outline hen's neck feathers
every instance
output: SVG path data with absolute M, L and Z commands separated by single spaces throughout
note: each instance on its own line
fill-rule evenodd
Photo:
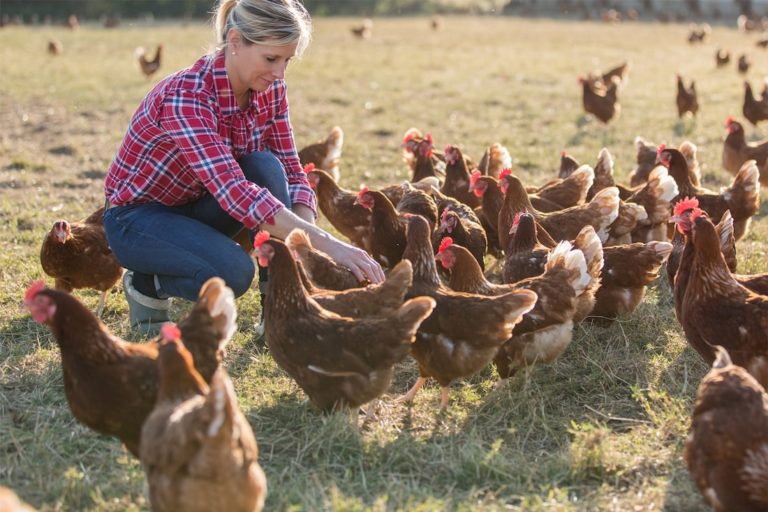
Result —
M 675 181 L 678 187 L 678 197 L 684 197 L 696 195 L 697 190 L 690 178 L 687 162 L 684 156 L 679 151 L 673 151 L 669 166 L 669 173 Z
M 76 299 L 67 293 L 54 290 L 46 290 L 45 294 L 52 298 L 56 305 L 56 310 L 49 326 L 60 347 L 63 358 L 73 357 L 92 363 L 115 362 L 127 356 L 123 341 L 113 336 L 96 316 Z
M 468 182 L 470 177 L 466 162 L 459 148 L 455 149 L 456 155 L 456 159 L 454 163 L 450 164 L 446 164 L 445 172 L 446 174 L 446 180 L 450 179 L 453 180 L 463 179 Z
M 374 199 L 374 203 L 371 214 L 372 216 L 372 221 L 381 219 L 390 223 L 394 226 L 398 225 L 400 223 L 399 214 L 393 204 L 386 196 L 386 195 L 379 191 L 370 191 L 369 193 L 373 195 Z
M 513 176 L 509 176 L 505 178 L 507 180 L 508 186 L 504 200 L 504 205 L 510 208 L 515 213 L 523 211 L 527 211 L 536 216 L 538 213 L 533 207 L 526 191 L 522 183 L 519 179 Z
M 454 290 L 463 292 L 484 294 L 491 288 L 489 283 L 486 279 L 477 261 L 468 250 L 458 246 L 454 246 L 452 250 L 455 257 L 455 262 L 450 274 L 449 287 Z
M 734 297 L 741 297 L 750 293 L 736 281 L 728 268 L 720 248 L 719 239 L 714 226 L 707 220 L 706 222 L 698 221 L 695 230 L 693 244 L 695 254 L 693 260 L 690 277 L 686 294 L 691 293 L 711 297 L 723 296 Z
M 293 312 L 297 310 L 306 311 L 310 309 L 310 298 L 301 280 L 297 266 L 288 248 L 281 242 L 274 240 L 267 241 L 274 249 L 274 255 L 269 264 L 269 270 L 270 276 L 267 295 L 267 306 L 272 314 L 284 314 L 289 310 Z
M 407 232 L 407 241 L 403 256 L 404 259 L 408 259 L 412 264 L 413 268 L 413 282 L 428 285 L 432 287 L 437 288 L 441 286 L 441 282 L 437 270 L 434 253 L 430 243 L 429 228 L 425 220 L 420 217 L 415 217 L 410 220 Z
M 529 222 L 523 219 L 521 219 L 516 229 L 514 236 L 511 237 L 507 252 L 511 254 L 531 251 L 535 249 L 537 244 L 537 230 L 535 222 Z

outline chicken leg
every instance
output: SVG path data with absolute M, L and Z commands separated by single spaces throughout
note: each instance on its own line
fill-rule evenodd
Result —
M 415 383 L 409 391 L 405 394 L 395 400 L 396 403 L 408 402 L 412 402 L 414 398 L 417 393 L 421 388 L 426 383 L 427 379 L 426 377 L 419 377 Z

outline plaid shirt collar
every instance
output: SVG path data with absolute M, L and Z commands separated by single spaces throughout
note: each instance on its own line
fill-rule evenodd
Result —
M 223 49 L 217 52 L 214 56 L 212 65 L 213 85 L 221 111 L 221 114 L 225 116 L 232 116 L 241 112 L 230 81 L 227 72 L 225 64 L 225 53 Z M 253 101 L 253 95 L 251 95 L 251 101 Z

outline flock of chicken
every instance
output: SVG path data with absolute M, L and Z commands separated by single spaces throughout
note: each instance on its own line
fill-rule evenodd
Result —
M 352 409 L 368 404 L 369 417 L 375 414 L 376 400 L 390 388 L 395 366 L 410 355 L 418 362 L 420 377 L 399 401 L 411 401 L 430 377 L 442 387 L 441 408 L 448 407 L 450 382 L 473 375 L 493 362 L 502 381 L 524 366 L 554 361 L 570 345 L 574 326 L 582 321 L 603 322 L 633 312 L 666 261 L 678 319 L 691 345 L 714 367 L 701 385 L 684 457 L 707 502 L 722 510 L 764 510 L 768 503 L 768 396 L 768 275 L 736 275 L 736 241 L 742 237 L 759 206 L 760 183 L 767 184 L 768 143 L 747 145 L 741 124 L 729 118 L 723 149 L 723 166 L 736 174 L 730 186 L 718 192 L 701 187 L 695 144 L 686 141 L 675 149 L 636 138 L 637 163 L 627 186 L 615 182 L 610 151 L 601 149 L 595 166 L 581 165 L 563 151 L 558 176 L 540 186 L 526 185 L 510 171 L 511 157 L 502 144 L 492 144 L 476 165 L 454 144 L 437 153 L 431 136 L 411 128 L 401 144 L 413 177 L 408 182 L 379 189 L 345 190 L 336 180 L 344 133 L 336 126 L 326 139 L 299 151 L 322 213 L 338 232 L 369 252 L 389 271 L 384 283 L 366 285 L 312 246 L 306 234 L 296 229 L 282 242 L 261 231 L 247 250 L 271 273 L 263 309 L 268 351 L 321 411 Z M 226 370 L 220 365 L 227 343 L 236 330 L 234 295 L 219 278 L 207 282 L 193 308 L 179 325 L 167 324 L 158 338 L 138 345 L 118 339 L 68 291 L 82 287 L 106 291 L 116 284 L 122 271 L 105 241 L 101 208 L 81 223 L 57 221 L 42 243 L 42 269 L 55 279 L 55 290 L 33 283 L 24 300 L 34 320 L 47 325 L 60 345 L 66 395 L 74 417 L 97 432 L 118 437 L 144 465 L 154 510 L 211 510 L 258 510 L 267 489 L 252 430 L 240 411 Z
M 411 401 L 430 377 L 441 385 L 441 409 L 449 406 L 451 382 L 474 375 L 492 362 L 502 382 L 524 366 L 555 361 L 571 343 L 574 325 L 584 321 L 603 323 L 633 312 L 665 262 L 677 317 L 690 344 L 712 368 L 700 386 L 684 455 L 690 472 L 706 501 L 717 510 L 767 510 L 768 498 L 768 275 L 736 275 L 736 241 L 743 237 L 759 205 L 760 185 L 768 185 L 768 142 L 749 144 L 740 123 L 729 117 L 722 155 L 722 166 L 734 175 L 731 185 L 718 192 L 701 186 L 695 144 L 685 141 L 677 149 L 636 138 L 637 162 L 627 186 L 615 182 L 611 152 L 601 149 L 594 167 L 580 164 L 563 151 L 558 175 L 542 185 L 526 184 L 512 172 L 509 151 L 494 142 L 476 164 L 454 144 L 436 152 L 431 135 L 410 128 L 403 138 L 403 155 L 412 173 L 410 181 L 378 189 L 345 190 L 338 182 L 344 136 L 336 126 L 326 140 L 304 147 L 299 154 L 323 215 L 338 232 L 369 253 L 389 272 L 384 283 L 366 285 L 312 246 L 306 234 L 296 229 L 283 242 L 258 232 L 252 245 L 241 243 L 271 275 L 263 308 L 266 341 L 271 355 L 321 411 L 356 410 L 367 403 L 369 418 L 375 414 L 377 399 L 389 390 L 395 367 L 409 356 L 417 360 L 420 376 L 398 401 Z M 266 493 L 266 479 L 260 467 L 254 432 L 241 412 L 222 359 L 236 328 L 235 297 L 220 278 L 207 282 L 190 312 L 178 325 L 168 323 L 150 343 L 129 343 L 114 336 L 100 321 L 106 292 L 118 282 L 123 271 L 106 243 L 100 209 L 81 222 L 56 221 L 43 242 L 40 255 L 43 270 L 56 281 L 54 290 L 37 281 L 28 290 L 24 301 L 34 320 L 48 326 L 60 346 L 65 392 L 73 415 L 92 430 L 119 438 L 144 465 L 153 510 L 261 510 Z M 629 71 L 626 63 L 598 76 L 581 77 L 584 109 L 606 123 L 621 111 L 616 92 Z M 768 118 L 768 92 L 759 101 L 745 82 L 744 117 L 754 124 Z M 679 115 L 699 110 L 695 89 L 678 77 Z M 96 316 L 68 292 L 88 287 L 102 292 Z M 136 53 L 148 78 L 160 65 L 162 44 L 153 60 Z M 371 25 L 362 25 L 358 38 L 370 33 Z
M 625 62 L 601 74 L 590 74 L 586 77 L 579 77 L 579 81 L 582 85 L 582 104 L 585 112 L 592 115 L 603 123 L 608 123 L 619 116 L 621 109 L 618 95 L 621 85 L 625 82 L 629 67 L 629 62 Z M 756 97 L 748 80 L 744 80 L 744 98 L 742 108 L 743 117 L 755 126 L 760 122 L 768 120 L 768 81 L 766 82 L 760 95 Z M 689 114 L 696 116 L 700 107 L 694 79 L 687 86 L 682 75 L 677 74 L 677 86 L 676 103 L 679 117 Z M 707 24 L 690 26 L 688 39 L 690 43 L 703 42 L 709 34 L 711 30 Z M 721 68 L 728 65 L 731 59 L 730 51 L 718 48 L 715 55 L 716 67 Z M 753 63 L 747 54 L 741 54 L 737 62 L 738 73 L 746 74 Z M 760 39 L 756 45 L 763 48 L 768 47 L 768 40 Z

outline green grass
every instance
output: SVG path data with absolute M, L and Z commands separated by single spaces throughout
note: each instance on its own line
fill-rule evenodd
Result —
M 255 292 L 238 299 L 239 325 L 226 364 L 257 438 L 270 489 L 267 505 L 273 510 L 700 510 L 704 507 L 680 459 L 695 391 L 706 367 L 688 345 L 674 315 L 666 280 L 660 281 L 634 314 L 607 327 L 576 326 L 572 345 L 555 364 L 527 369 L 497 391 L 491 369 L 453 386 L 451 409 L 438 415 L 439 389 L 430 385 L 410 409 L 392 402 L 418 376 L 414 362 L 403 363 L 379 413 L 381 422 L 355 429 L 346 415 L 323 416 L 309 406 L 297 387 L 253 340 L 259 301 Z M 740 117 L 742 86 L 735 69 L 714 69 L 715 46 L 753 53 L 757 66 L 748 77 L 756 84 L 768 71 L 764 54 L 757 54 L 753 39 L 728 28 L 716 27 L 708 44 L 688 46 L 685 25 L 576 23 L 490 17 L 446 18 L 442 32 L 430 31 L 427 19 L 376 19 L 371 41 L 356 41 L 348 33 L 353 19 L 317 19 L 315 40 L 306 55 L 288 71 L 292 118 L 299 146 L 323 138 L 336 123 L 346 131 L 341 183 L 350 188 L 391 184 L 409 176 L 398 154 L 402 133 L 412 125 L 433 133 L 437 146 L 457 142 L 476 160 L 491 142 L 501 141 L 512 153 L 517 173 L 528 183 L 542 183 L 554 174 L 562 148 L 583 162 L 594 163 L 600 147 L 607 146 L 615 157 L 618 177 L 623 181 L 634 166 L 634 136 L 675 144 L 689 138 L 698 145 L 706 185 L 715 187 L 731 180 L 719 165 L 726 116 Z M 63 394 L 58 348 L 47 330 L 33 323 L 20 304 L 27 284 L 43 276 L 38 255 L 41 240 L 56 217 L 81 218 L 101 204 L 103 176 L 138 102 L 155 81 L 144 80 L 132 58 L 133 47 L 165 43 L 164 74 L 189 64 L 211 44 L 211 31 L 204 26 L 155 25 L 106 30 L 87 26 L 74 33 L 55 28 L 3 28 L 0 33 L 0 276 L 0 482 L 15 489 L 26 500 L 43 510 L 147 510 L 142 469 L 115 440 L 98 436 L 73 420 Z M 621 92 L 622 116 L 607 128 L 583 119 L 577 74 L 612 66 L 627 58 L 633 62 L 628 85 Z M 764 193 L 762 207 L 749 235 L 739 243 L 740 270 L 747 272 L 767 271 L 768 209 Z M 696 79 L 702 108 L 699 118 L 678 123 L 674 102 L 674 72 Z M 104 321 L 116 334 L 129 338 L 126 304 L 120 291 L 109 295 Z M 49 35 L 62 40 L 65 53 L 53 58 L 44 52 Z M 94 308 L 98 295 L 85 291 L 76 294 Z

